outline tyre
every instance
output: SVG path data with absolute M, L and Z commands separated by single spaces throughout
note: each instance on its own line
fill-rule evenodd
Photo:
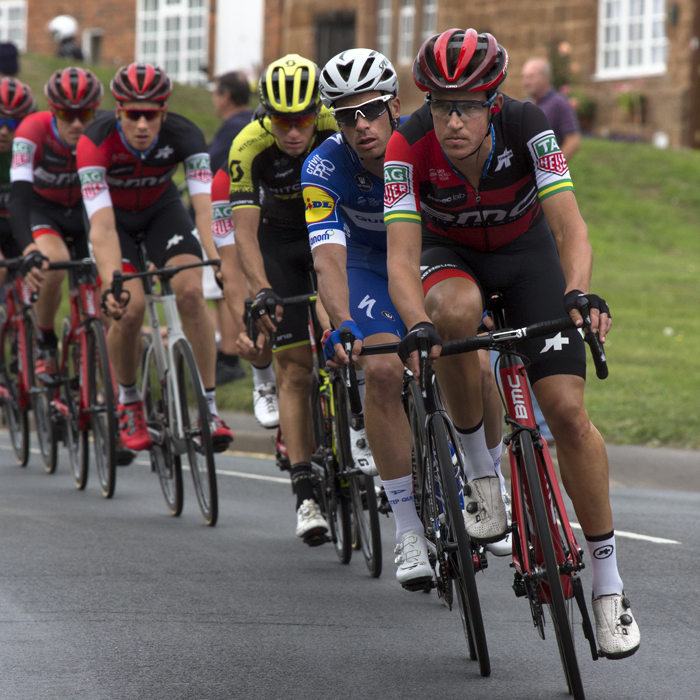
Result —
M 167 393 L 158 376 L 154 346 L 149 346 L 143 363 L 142 393 L 144 400 L 145 413 L 147 425 L 153 439 L 151 451 L 151 469 L 157 474 L 167 507 L 171 515 L 180 516 L 183 506 L 183 483 L 180 457 L 173 453 L 170 436 Z
M 71 475 L 76 487 L 80 490 L 84 490 L 88 480 L 89 452 L 88 429 L 83 427 L 86 423 L 80 398 L 82 337 L 71 332 L 71 318 L 66 318 L 63 323 L 62 336 L 62 347 L 61 374 L 63 381 L 61 392 L 61 397 L 68 410 L 65 433 Z
M 371 577 L 378 578 L 382 571 L 381 532 L 373 477 L 360 473 L 347 476 L 352 510 L 352 519 L 356 536 L 352 538 L 359 546 Z M 335 404 L 334 414 L 336 427 L 336 455 L 340 473 L 355 469 L 351 452 L 349 426 L 350 417 L 348 395 L 342 379 L 338 377 L 333 382 L 333 393 Z
M 217 485 L 210 426 L 210 415 L 197 368 L 191 348 L 185 340 L 179 340 L 173 349 L 174 366 L 180 401 L 183 437 L 185 441 L 186 452 L 192 475 L 195 491 L 201 512 L 207 525 L 215 526 L 218 516 L 218 500 Z
M 584 700 L 585 696 L 576 654 L 569 608 L 564 594 L 544 497 L 539 476 L 531 435 L 526 431 L 522 431 L 519 438 L 522 460 L 530 494 L 536 541 L 534 545 L 543 562 L 544 572 L 540 587 L 546 582 L 547 589 L 542 592 L 542 598 L 549 601 L 549 608 L 569 691 L 576 700 Z
M 476 584 L 471 543 L 465 529 L 459 493 L 450 448 L 450 435 L 443 416 L 435 415 L 428 421 L 428 455 L 434 464 L 433 469 L 437 479 L 443 506 L 444 522 L 441 526 L 440 538 L 447 551 L 448 568 L 456 588 L 467 642 L 470 647 L 470 658 L 475 650 L 481 676 L 489 676 L 491 671 L 487 644 Z
M 116 453 L 116 445 L 118 433 L 113 379 L 107 349 L 104 331 L 101 320 L 97 318 L 90 323 L 86 337 L 88 352 L 88 395 L 91 427 L 93 434 L 96 468 L 101 491 L 104 498 L 111 498 L 115 491 L 117 458 Z
M 20 386 L 19 365 L 20 367 L 18 329 L 16 325 L 10 323 L 6 323 L 3 330 L 3 359 L 2 375 L 3 383 L 9 397 L 3 404 L 3 408 L 6 424 L 8 428 L 13 453 L 19 466 L 26 466 L 29 455 L 29 429 L 28 410 L 20 408 Z

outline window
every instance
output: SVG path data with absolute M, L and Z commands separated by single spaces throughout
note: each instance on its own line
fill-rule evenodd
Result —
M 202 83 L 206 81 L 206 76 L 202 69 L 208 62 L 208 24 L 209 0 L 137 0 L 138 13 L 136 50 L 137 62 L 149 62 L 163 67 L 171 79 L 181 82 Z
M 414 0 L 401 0 L 401 5 L 399 14 L 398 53 L 398 63 L 404 65 L 412 63 L 415 57 L 413 48 L 414 32 L 415 10 Z
M 0 42 L 12 41 L 20 51 L 26 51 L 26 35 L 27 31 L 26 22 L 26 4 L 25 0 L 0 0 Z
M 423 0 L 421 41 L 424 41 L 437 33 L 437 22 L 438 0 Z
M 378 51 L 391 59 L 392 39 L 392 0 L 378 0 L 377 21 L 377 36 L 376 43 Z
M 318 65 L 322 66 L 335 55 L 342 51 L 356 47 L 355 34 L 355 11 L 337 11 L 330 13 L 315 16 L 316 42 L 316 60 Z
M 665 29 L 665 0 L 599 0 L 597 63 L 597 78 L 604 80 L 608 79 L 629 78 L 666 73 L 667 41 Z

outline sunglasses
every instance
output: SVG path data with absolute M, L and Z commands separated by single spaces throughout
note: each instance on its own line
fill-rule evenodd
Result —
M 367 101 L 358 105 L 331 110 L 338 126 L 341 127 L 345 126 L 354 127 L 357 123 L 358 115 L 370 122 L 375 120 L 386 112 L 388 108 L 387 103 L 395 96 L 388 94 Z
M 472 119 L 484 113 L 484 110 L 492 106 L 497 94 L 495 94 L 487 101 L 468 100 L 454 101 L 448 100 L 432 99 L 430 95 L 426 95 L 425 100 L 428 105 L 433 117 L 448 119 L 454 111 L 462 121 Z
M 16 130 L 20 123 L 21 123 L 21 119 L 4 118 L 0 117 L 0 128 L 4 127 L 3 126 L 8 128 L 8 130 L 12 131 Z
M 96 109 L 72 110 L 68 110 L 60 109 L 56 111 L 56 115 L 62 120 L 71 123 L 77 119 L 82 122 L 86 122 L 94 119 Z
M 154 108 L 150 109 L 122 109 L 121 112 L 122 117 L 135 122 L 139 121 L 142 117 L 149 122 L 153 121 L 159 117 L 165 110 L 165 108 Z
M 295 127 L 300 130 L 310 126 L 315 122 L 317 115 L 315 111 L 311 113 L 297 117 L 287 117 L 271 114 L 270 118 L 273 124 L 282 129 L 288 131 Z

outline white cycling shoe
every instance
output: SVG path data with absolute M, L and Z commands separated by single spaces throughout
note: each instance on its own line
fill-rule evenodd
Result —
M 511 533 L 509 530 L 503 539 L 485 545 L 486 552 L 487 551 L 495 556 L 501 557 L 510 556 L 512 553 L 512 540 Z M 511 523 L 511 503 L 510 496 L 505 486 L 501 486 L 501 495 L 506 511 L 506 516 L 507 526 L 510 527 Z
M 476 542 L 485 544 L 502 540 L 507 530 L 507 517 L 505 505 L 502 498 L 499 479 L 494 475 L 471 480 L 466 486 L 464 490 L 465 510 L 463 511 L 466 530 L 470 537 Z
M 593 599 L 592 603 L 595 620 L 596 636 L 600 654 L 609 659 L 620 659 L 630 656 L 636 652 L 640 645 L 641 635 L 637 624 L 631 612 L 629 599 L 623 594 L 604 595 Z
M 305 499 L 297 511 L 297 522 L 296 533 L 297 537 L 303 538 L 306 543 L 312 546 L 325 542 L 325 535 L 328 530 L 328 524 L 323 516 L 317 503 L 311 499 Z
M 275 383 L 270 382 L 268 383 L 262 383 L 254 388 L 253 394 L 254 414 L 261 426 L 267 428 L 274 428 L 279 426 L 279 408 L 277 392 L 277 387 Z
M 368 443 L 364 426 L 357 430 L 350 425 L 350 436 L 352 457 L 355 465 L 361 469 L 363 473 L 369 476 L 374 476 L 378 475 L 378 471 Z
M 423 534 L 415 531 L 409 531 L 403 535 L 401 542 L 397 544 L 394 551 L 396 555 L 395 562 L 398 566 L 396 574 L 397 581 L 408 590 L 423 590 L 431 584 L 434 575 L 429 562 L 427 543 Z

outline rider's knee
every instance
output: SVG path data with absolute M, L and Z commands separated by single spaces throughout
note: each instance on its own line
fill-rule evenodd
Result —
M 458 299 L 442 297 L 434 303 L 426 305 L 427 312 L 443 340 L 451 340 L 474 334 L 480 322 L 482 314 L 482 305 L 480 296 L 474 295 L 467 295 L 463 298 Z
M 296 393 L 310 393 L 312 380 L 312 368 L 303 363 L 295 362 L 289 362 L 279 367 L 278 378 L 280 386 L 280 391 L 290 391 Z
M 189 282 L 177 292 L 177 304 L 180 314 L 185 317 L 191 317 L 196 316 L 201 313 L 202 309 L 205 304 L 201 283 Z
M 388 403 L 400 399 L 403 383 L 403 366 L 391 356 L 376 356 L 371 363 L 366 363 L 364 368 L 366 395 L 379 403 Z
M 564 441 L 573 442 L 586 438 L 592 428 L 589 417 L 582 402 L 576 397 L 563 393 L 548 401 L 546 409 L 541 406 L 546 420 L 554 438 L 558 442 Z

